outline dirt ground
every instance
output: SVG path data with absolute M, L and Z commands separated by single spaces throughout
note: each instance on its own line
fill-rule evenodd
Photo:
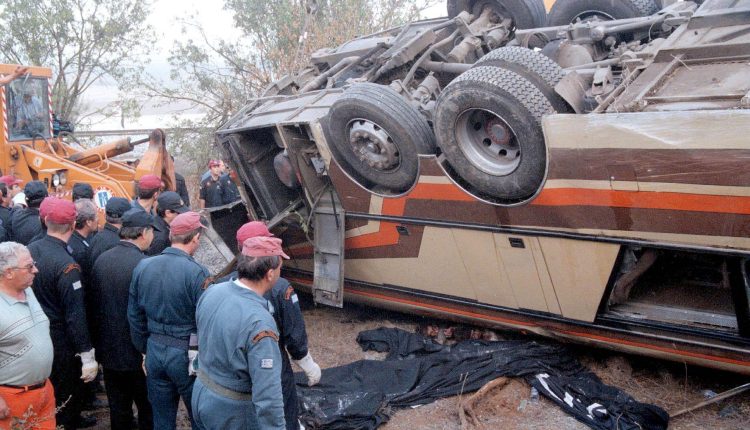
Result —
M 669 411 L 678 410 L 705 399 L 703 391 L 708 390 L 719 393 L 747 382 L 749 378 L 727 373 L 637 357 L 631 357 L 596 349 L 571 347 L 571 351 L 606 383 L 621 388 L 638 400 L 655 404 Z M 382 359 L 384 354 L 362 352 L 355 340 L 359 331 L 381 327 L 397 327 L 412 331 L 420 324 L 441 322 L 379 310 L 347 305 L 343 310 L 315 306 L 303 299 L 304 311 L 311 352 L 322 368 L 341 365 L 360 359 Z M 554 404 L 541 396 L 537 402 L 530 399 L 530 388 L 523 380 L 514 380 L 503 389 L 494 391 L 475 410 L 480 422 L 476 429 L 553 429 L 568 430 L 589 428 L 565 413 Z M 720 429 L 731 430 L 750 429 L 750 391 L 738 396 L 679 417 L 670 424 L 670 429 Z M 416 429 L 447 430 L 460 429 L 459 410 L 460 395 L 413 409 L 398 410 L 382 430 L 412 430 Z M 497 332 L 503 338 L 513 338 L 508 333 Z

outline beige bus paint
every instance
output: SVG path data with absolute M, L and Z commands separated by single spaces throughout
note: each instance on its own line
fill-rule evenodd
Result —
M 561 114 L 545 116 L 542 122 L 547 146 L 551 149 L 581 149 L 586 148 L 609 149 L 749 149 L 750 123 L 750 110 L 707 110 L 699 111 L 628 113 L 592 115 Z M 706 136 L 711 138 L 696 138 L 696 136 Z
M 589 322 L 593 322 L 617 258 L 620 246 L 612 244 L 542 237 L 539 241 L 550 276 L 564 317 Z
M 418 258 L 397 258 L 347 259 L 345 265 L 346 278 L 377 284 L 399 285 L 412 289 L 476 300 L 476 295 L 470 282 L 467 268 L 462 264 L 453 264 L 462 261 L 461 255 L 449 229 L 427 227 L 424 230 Z
M 461 229 L 452 229 L 451 231 L 468 273 L 468 279 L 472 284 L 478 300 L 483 303 L 511 308 L 518 308 L 518 302 L 515 296 L 507 270 L 501 259 L 492 234 L 478 231 Z
M 519 308 L 547 312 L 552 312 L 547 302 L 540 277 L 540 271 L 533 252 L 534 247 L 538 245 L 538 239 L 534 237 L 520 237 L 501 234 L 495 234 L 495 243 L 498 257 L 502 262 L 508 276 Z M 522 239 L 525 247 L 521 248 L 510 247 L 510 238 Z M 546 267 L 542 272 L 546 277 Z

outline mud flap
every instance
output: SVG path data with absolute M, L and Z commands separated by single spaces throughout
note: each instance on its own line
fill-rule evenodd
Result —
M 343 307 L 344 253 L 344 212 L 336 195 L 330 188 L 320 199 L 314 211 L 314 280 L 312 289 L 314 301 L 321 304 L 337 307 Z

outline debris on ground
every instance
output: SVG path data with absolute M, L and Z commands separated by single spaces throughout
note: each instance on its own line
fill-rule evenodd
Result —
M 320 384 L 307 388 L 300 373 L 298 383 L 298 390 L 303 407 L 301 420 L 307 428 L 343 429 L 348 428 L 375 429 L 389 419 L 392 410 L 430 403 L 438 399 L 478 390 L 488 382 L 499 377 L 523 377 L 540 392 L 582 422 L 594 429 L 634 429 L 638 428 L 667 429 L 668 414 L 659 407 L 638 402 L 621 390 L 604 384 L 592 373 L 585 369 L 563 346 L 546 344 L 530 340 L 496 341 L 466 340 L 451 346 L 440 345 L 421 335 L 394 328 L 380 328 L 359 333 L 357 339 L 362 349 L 390 353 L 384 361 L 362 360 L 336 367 L 325 369 Z

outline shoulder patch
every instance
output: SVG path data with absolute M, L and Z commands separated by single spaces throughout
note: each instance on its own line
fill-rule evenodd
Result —
M 291 299 L 295 292 L 292 286 L 290 286 L 286 289 L 285 296 L 285 300 L 289 300 Z
M 278 335 L 273 331 L 269 330 L 265 330 L 257 334 L 252 340 L 253 344 L 257 343 L 264 338 L 269 337 L 273 339 L 274 341 L 278 342 Z
M 261 368 L 266 369 L 272 369 L 273 367 L 273 359 L 262 359 L 261 362 Z
M 70 263 L 64 268 L 63 273 L 66 274 L 67 274 L 75 270 L 76 270 L 80 271 L 81 269 L 79 265 L 75 263 Z

